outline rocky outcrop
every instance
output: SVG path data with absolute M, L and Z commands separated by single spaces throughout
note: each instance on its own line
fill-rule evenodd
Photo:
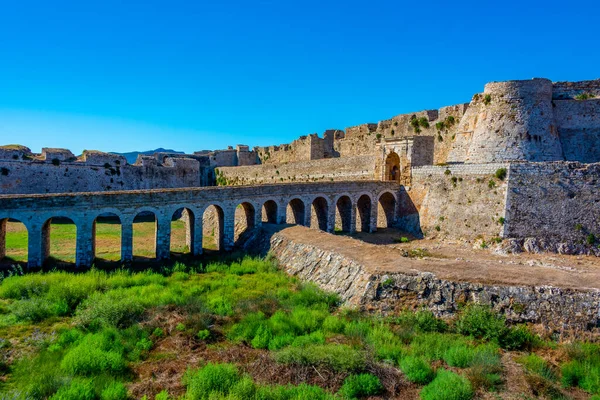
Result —
M 363 310 L 391 314 L 407 308 L 412 309 L 425 307 L 440 317 L 451 317 L 465 304 L 472 302 L 489 305 L 512 322 L 541 324 L 546 330 L 563 335 L 577 335 L 585 331 L 597 331 L 600 326 L 600 290 L 580 290 L 547 286 L 518 286 L 496 285 L 462 281 L 458 282 L 438 278 L 433 273 L 414 270 L 410 272 L 379 272 L 335 251 L 325 250 L 314 245 L 299 242 L 288 238 L 283 231 L 272 234 L 270 241 L 270 251 L 285 271 L 306 281 L 314 282 L 322 288 L 337 293 L 346 304 L 359 307 Z

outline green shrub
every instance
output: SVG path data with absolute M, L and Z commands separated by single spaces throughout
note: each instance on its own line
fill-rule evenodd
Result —
M 483 101 L 485 105 L 489 105 L 491 102 L 492 98 L 490 94 L 486 94 Z
M 501 371 L 502 373 L 502 366 L 500 356 L 497 348 L 489 345 L 485 345 L 478 347 L 475 355 L 471 363 L 471 367 L 467 372 L 467 376 L 474 389 L 482 388 L 488 390 L 493 390 L 502 384 Z
M 351 375 L 344 380 L 344 383 L 339 392 L 344 397 L 350 399 L 366 396 L 376 395 L 382 393 L 384 389 L 378 377 L 371 374 L 360 374 L 358 375 Z
M 237 368 L 232 364 L 217 364 L 209 363 L 205 366 L 195 371 L 188 371 L 184 377 L 184 383 L 187 388 L 186 397 L 191 400 L 208 400 L 210 396 L 211 392 L 219 392 L 226 395 L 235 384 L 239 382 L 240 378 Z
M 266 323 L 266 319 L 264 313 L 260 312 L 255 313 L 250 313 L 245 316 L 239 323 L 233 325 L 229 331 L 228 336 L 231 340 L 238 341 L 244 341 L 249 344 L 254 338 L 259 328 Z
M 506 168 L 498 168 L 500 169 L 496 170 L 495 175 L 496 178 L 502 181 L 506 178 L 507 174 L 507 172 Z
M 322 331 L 316 331 L 309 334 L 296 337 L 291 344 L 292 346 L 297 347 L 303 347 L 312 344 L 325 344 L 325 336 Z
M 210 336 L 210 331 L 207 329 L 202 329 L 204 330 L 200 330 L 197 334 L 196 337 L 201 340 L 207 340 Z
M 396 363 L 404 354 L 404 347 L 400 338 L 392 332 L 389 326 L 381 324 L 382 325 L 377 325 L 370 330 L 367 336 L 366 340 L 378 360 L 390 360 Z
M 539 339 L 524 325 L 519 325 L 515 327 L 505 328 L 502 332 L 499 338 L 499 343 L 502 348 L 509 350 L 531 350 Z
M 465 377 L 440 368 L 435 379 L 421 390 L 420 395 L 421 399 L 426 400 L 470 400 L 473 396 L 473 390 L 469 381 Z
M 444 354 L 443 358 L 446 363 L 451 366 L 461 368 L 465 368 L 470 366 L 475 356 L 475 350 L 473 347 L 462 344 L 450 347 Z
M 89 376 L 106 372 L 108 373 L 121 374 L 126 368 L 125 361 L 123 357 L 123 349 L 115 332 L 107 331 L 95 334 L 88 334 L 79 341 L 77 345 L 69 350 L 65 355 L 61 363 L 61 368 L 66 372 L 75 375 L 87 375 Z
M 367 321 L 362 321 L 352 321 L 345 324 L 344 334 L 351 339 L 358 340 L 364 340 L 370 332 L 371 328 L 371 324 Z
M 152 335 L 159 338 L 164 336 L 164 330 L 158 327 L 157 328 L 156 327 L 152 333 Z
M 78 307 L 76 311 L 76 319 L 77 323 L 83 326 L 94 328 L 103 327 L 115 327 L 124 328 L 132 324 L 140 317 L 144 310 L 144 307 L 140 298 L 127 293 L 122 289 L 117 289 L 105 293 L 95 292 Z
M 455 324 L 456 331 L 461 334 L 471 336 L 478 339 L 491 340 L 496 340 L 503 333 L 505 326 L 505 322 L 503 318 L 495 313 L 488 307 L 480 305 L 471 304 L 465 308 L 457 320 Z
M 345 324 L 343 320 L 336 316 L 328 316 L 323 320 L 322 327 L 323 331 L 332 333 L 339 334 L 344 332 Z
M 362 351 L 354 349 L 349 346 L 341 344 L 326 344 L 322 345 L 318 344 L 316 345 L 310 345 L 303 347 L 287 347 L 274 353 L 274 357 L 277 362 L 286 364 L 309 365 L 317 366 L 322 365 L 338 371 L 352 372 L 353 371 L 362 371 L 366 364 L 365 356 Z
M 272 335 L 271 331 L 265 325 L 261 325 L 258 329 L 254 338 L 252 339 L 251 344 L 253 348 L 262 349 L 268 348 Z
M 96 396 L 95 395 L 93 381 L 90 379 L 73 379 L 70 383 L 62 387 L 49 399 L 54 400 L 94 400 Z
M 590 233 L 591 234 L 588 234 L 586 238 L 586 242 L 588 245 L 592 245 L 596 242 L 596 238 L 594 234 Z
M 101 400 L 127 400 L 128 396 L 127 390 L 123 383 L 119 382 L 113 382 L 103 389 L 101 393 Z
M 46 298 L 35 297 L 33 298 L 16 301 L 11 305 L 11 311 L 18 320 L 32 322 L 34 323 L 42 321 L 51 316 L 58 314 L 55 303 L 54 305 Z
M 169 400 L 170 398 L 168 392 L 165 390 L 163 390 L 156 395 L 154 400 Z
M 400 361 L 400 367 L 402 371 L 406 376 L 407 379 L 411 382 L 419 384 L 426 384 L 430 382 L 434 379 L 435 374 L 428 362 L 421 357 L 407 356 Z
M 578 361 L 573 361 L 565 364 L 561 366 L 562 382 L 563 386 L 568 387 L 575 387 L 579 386 L 586 374 L 587 369 L 583 364 Z
M 462 336 L 454 334 L 428 333 L 416 335 L 410 345 L 411 354 L 424 357 L 430 360 L 442 360 L 447 350 L 453 346 L 469 344 L 469 340 Z
M 522 364 L 528 372 L 538 375 L 543 378 L 547 380 L 552 382 L 557 380 L 557 375 L 553 368 L 541 357 L 535 354 L 530 354 L 522 356 L 516 359 L 516 361 Z

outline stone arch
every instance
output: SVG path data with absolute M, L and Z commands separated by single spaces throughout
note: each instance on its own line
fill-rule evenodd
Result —
M 239 241 L 244 239 L 245 234 L 246 234 L 256 227 L 256 211 L 255 207 L 251 202 L 247 201 L 243 201 L 236 206 L 234 216 L 234 243 L 239 243 Z
M 371 215 L 372 201 L 370 196 L 366 194 L 362 194 L 358 199 L 356 203 L 356 217 L 357 215 L 356 223 L 356 227 L 358 231 L 365 232 L 371 232 Z
M 384 228 L 392 228 L 396 220 L 396 214 L 397 200 L 395 196 L 390 192 L 383 192 L 378 199 L 378 217 L 377 226 Z
M 11 218 L 0 218 L 0 262 L 7 264 L 21 264 L 25 265 L 28 261 L 29 230 L 26 224 L 22 220 Z
M 343 232 L 352 232 L 352 201 L 349 195 L 342 195 L 337 199 L 336 204 L 336 220 L 335 227 Z
M 220 251 L 224 249 L 225 241 L 224 221 L 225 217 L 224 209 L 220 204 L 212 203 L 204 209 L 202 218 L 203 220 L 203 248 L 210 250 L 216 250 Z
M 311 221 L 310 228 L 317 228 L 326 232 L 328 228 L 328 216 L 329 204 L 326 198 L 319 196 L 312 201 L 311 206 Z
M 299 198 L 295 198 L 290 200 L 287 206 L 286 218 L 286 222 L 299 225 L 305 225 L 305 217 L 306 213 L 305 206 L 304 202 Z
M 400 168 L 400 157 L 396 152 L 392 151 L 386 156 L 385 165 L 385 180 L 390 181 L 400 181 L 400 177 L 401 173 Z
M 135 211 L 136 213 L 132 221 L 132 253 L 133 257 L 154 259 L 157 255 L 158 223 L 158 217 L 159 213 L 153 208 L 144 207 Z
M 177 253 L 193 253 L 193 243 L 195 235 L 195 213 L 191 207 L 183 206 L 172 212 L 170 220 L 171 221 L 170 240 L 170 252 Z
M 279 222 L 278 219 L 278 205 L 276 201 L 272 200 L 268 200 L 263 203 L 262 209 L 262 221 L 264 222 L 271 223 L 275 224 Z
M 116 213 L 112 211 L 105 211 L 99 213 L 94 219 L 92 226 L 92 253 L 90 257 L 98 258 L 104 261 L 119 261 L 122 257 L 122 218 Z M 99 231 L 103 237 L 108 238 L 99 243 L 97 237 Z M 117 235 L 111 235 L 117 228 L 120 233 Z
M 49 261 L 53 263 L 66 263 L 73 264 L 77 262 L 77 243 L 79 236 L 79 228 L 73 219 L 62 215 L 58 215 L 46 219 L 42 226 L 41 238 L 42 252 L 42 262 Z

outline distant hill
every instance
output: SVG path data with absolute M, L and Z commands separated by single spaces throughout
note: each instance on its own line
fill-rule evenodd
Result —
M 171 149 L 157 148 L 159 149 L 144 151 L 135 151 L 131 152 L 123 153 L 112 152 L 112 154 L 116 154 L 124 156 L 129 164 L 133 164 L 136 162 L 138 155 L 142 154 L 143 155 L 153 155 L 154 153 L 161 152 L 169 153 L 186 154 L 183 152 L 176 151 Z

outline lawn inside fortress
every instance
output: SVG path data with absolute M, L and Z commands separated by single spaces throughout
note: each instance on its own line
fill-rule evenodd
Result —
M 454 319 L 439 320 L 429 311 L 407 310 L 386 318 L 341 306 L 340 298 L 279 271 L 273 261 L 248 258 L 235 262 L 180 264 L 142 272 L 93 270 L 77 274 L 64 272 L 33 273 L 7 277 L 0 284 L 0 392 L 4 398 L 21 399 L 200 399 L 299 400 L 317 399 L 416 399 L 431 400 L 556 398 L 585 399 L 600 391 L 600 345 L 575 341 L 566 345 L 534 334 L 524 325 L 510 325 L 486 306 L 467 306 Z
M 60 263 L 75 263 L 76 229 L 75 225 L 68 223 L 53 223 L 51 231 L 51 246 L 50 250 L 52 261 Z M 99 222 L 96 225 L 96 256 L 100 261 L 117 262 L 121 259 L 121 227 L 119 223 Z M 16 222 L 7 222 L 6 250 L 9 260 L 5 260 L 4 264 L 11 261 L 24 264 L 27 260 L 27 232 L 23 224 Z M 134 256 L 141 258 L 153 258 L 155 253 L 155 222 L 137 222 L 133 224 L 134 236 Z M 183 221 L 177 220 L 172 222 L 171 251 L 175 253 L 184 253 L 189 251 L 186 242 L 186 235 Z M 204 238 L 204 247 L 209 250 L 215 248 L 214 237 L 209 235 Z

